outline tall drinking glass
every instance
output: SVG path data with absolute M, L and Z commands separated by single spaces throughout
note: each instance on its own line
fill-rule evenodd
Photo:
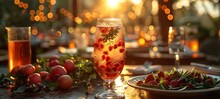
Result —
M 30 39 L 31 41 L 30 34 L 31 28 L 29 27 L 6 27 L 8 35 L 8 68 L 10 72 L 15 66 L 19 66 L 29 64 L 31 63 L 31 46 Z
M 125 61 L 125 51 L 124 32 L 124 28 L 122 24 L 121 19 L 117 18 L 99 18 L 97 22 L 97 27 L 94 42 L 94 58 L 95 68 L 100 77 L 104 80 L 104 84 L 105 90 L 106 91 L 98 93 L 94 96 L 97 98 L 109 98 L 113 99 L 118 98 L 116 99 L 124 98 L 124 95 L 115 92 L 112 87 L 113 85 L 114 80 L 120 75 L 123 69 Z
M 169 52 L 170 54 L 174 54 L 175 56 L 175 64 L 176 68 L 179 68 L 180 62 L 180 55 L 184 53 L 185 49 L 184 50 L 185 44 L 185 36 L 186 38 L 185 34 L 184 29 L 183 27 L 177 27 L 173 28 L 175 27 L 170 27 L 169 30 L 168 38 Z

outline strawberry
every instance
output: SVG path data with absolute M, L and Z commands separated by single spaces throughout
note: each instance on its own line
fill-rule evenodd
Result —
M 159 84 L 154 80 L 152 80 L 147 83 L 148 85 L 157 86 Z
M 148 74 L 147 77 L 146 77 L 144 82 L 147 84 L 148 83 L 153 80 L 154 80 L 154 78 L 153 74 Z
M 174 88 L 175 87 L 179 87 L 180 85 L 179 81 L 177 79 L 173 79 L 175 80 L 170 81 L 170 85 Z
M 164 72 L 160 71 L 157 73 L 158 78 L 162 78 L 160 77 L 164 78 L 165 76 Z
M 52 81 L 56 81 L 60 76 L 68 74 L 67 73 L 67 72 L 63 66 L 58 65 L 53 67 L 52 67 L 50 72 L 51 76 L 52 77 L 50 77 Z

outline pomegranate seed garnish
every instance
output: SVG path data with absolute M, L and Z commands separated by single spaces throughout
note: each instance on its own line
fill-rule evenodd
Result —
M 101 38 L 100 38 L 98 39 L 98 43 L 100 43 L 104 40 Z
M 112 69 L 113 71 L 117 71 L 117 67 L 113 67 Z
M 106 58 L 106 61 L 109 61 L 110 59 L 110 57 L 108 55 Z
M 118 46 L 125 46 L 124 41 L 119 41 Z
M 126 50 L 123 48 L 122 48 L 118 51 L 121 53 L 122 53 Z
M 100 48 L 103 49 L 104 47 L 104 45 L 102 44 L 100 44 Z
M 112 51 L 113 47 L 114 46 L 109 46 L 109 51 Z
M 106 27 L 100 27 L 100 29 L 101 33 L 106 34 L 108 32 L 108 28 Z
M 103 65 L 98 66 L 101 68 L 105 68 L 105 66 Z
M 124 65 L 125 60 L 124 62 L 123 58 L 120 62 L 121 65 Z
M 96 43 L 94 43 L 94 47 L 97 48 L 98 48 L 98 44 Z
M 108 55 L 108 51 L 104 51 L 103 54 Z
M 102 60 L 105 60 L 105 55 L 102 55 Z
M 115 49 L 119 46 L 116 45 L 114 45 L 114 49 Z
M 108 66 L 104 69 L 108 72 L 111 72 L 111 70 L 109 66 Z
M 119 67 L 119 64 L 114 64 L 114 67 Z
M 112 62 L 107 62 L 106 65 L 110 65 L 111 63 Z

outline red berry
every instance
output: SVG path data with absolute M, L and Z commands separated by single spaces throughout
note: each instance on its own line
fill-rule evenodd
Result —
M 103 65 L 98 66 L 101 68 L 105 68 L 105 66 Z
M 99 47 L 98 43 L 94 43 L 94 47 L 97 48 Z
M 112 51 L 113 47 L 114 46 L 109 46 L 109 51 Z
M 143 83 L 143 81 L 139 81 L 135 84 L 140 85 L 144 84 Z
M 106 27 L 100 27 L 100 29 L 101 33 L 106 34 L 108 32 L 108 28 Z
M 119 41 L 118 46 L 124 46 L 124 44 L 125 46 L 124 41 Z
M 60 64 L 59 60 L 52 60 L 50 61 L 49 62 L 49 66 L 51 67 L 56 66 Z
M 41 77 L 39 73 L 35 73 L 30 75 L 29 75 L 27 79 L 27 84 L 32 84 L 39 85 L 42 81 Z
M 148 74 L 147 77 L 146 77 L 144 82 L 147 84 L 149 82 L 153 80 L 154 80 L 154 78 L 153 74 Z
M 65 61 L 63 65 L 64 68 L 66 69 L 67 73 L 71 73 L 72 72 L 76 69 L 76 65 L 75 64 L 72 60 L 69 59 L 65 60 Z
M 152 80 L 147 83 L 148 85 L 157 86 L 159 84 L 154 80 Z
M 31 65 L 33 64 L 27 64 L 29 65 L 24 65 L 24 67 L 22 67 L 21 72 L 24 76 L 27 76 L 33 74 L 35 70 L 35 66 Z
M 111 72 L 111 68 L 108 66 L 107 65 L 105 69 L 106 71 L 107 72 Z
M 67 72 L 64 67 L 63 67 L 59 65 L 52 67 L 50 72 L 51 76 L 52 77 L 50 77 L 52 81 L 56 81 L 60 76 L 68 74 L 67 73 Z
M 115 49 L 119 46 L 116 45 L 114 45 L 114 49 Z
M 102 60 L 105 60 L 105 55 L 102 55 Z
M 108 55 L 108 51 L 104 51 L 103 54 Z
M 107 62 L 106 65 L 111 65 L 111 62 Z
M 177 79 L 173 79 L 175 80 L 170 81 L 170 85 L 173 87 L 179 87 L 180 85 Z
M 118 51 L 121 53 L 122 53 L 126 50 L 123 48 L 122 48 Z
M 125 62 L 123 58 L 121 61 L 120 59 L 120 64 L 123 65 L 124 65 Z
M 106 61 L 109 61 L 110 59 L 110 57 L 108 56 L 106 56 Z
M 157 73 L 157 75 L 160 79 L 161 77 L 164 78 L 165 76 L 164 72 L 161 71 Z
M 171 77 L 169 76 L 165 76 L 164 80 L 166 80 L 170 82 L 171 81 Z
M 103 49 L 104 47 L 104 45 L 102 44 L 100 44 L 100 49 Z
M 100 38 L 98 39 L 98 43 L 100 43 L 104 40 L 101 38 Z
M 63 90 L 70 89 L 72 87 L 73 83 L 73 82 L 72 78 L 68 75 L 64 75 L 60 76 L 57 80 L 58 84 L 58 88 Z

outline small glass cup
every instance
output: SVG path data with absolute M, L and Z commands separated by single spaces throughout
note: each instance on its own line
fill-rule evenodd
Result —
M 23 65 L 30 64 L 31 62 L 31 39 L 30 34 L 31 28 L 29 27 L 6 27 L 6 28 L 8 35 L 8 68 L 10 72 L 14 67 Z

